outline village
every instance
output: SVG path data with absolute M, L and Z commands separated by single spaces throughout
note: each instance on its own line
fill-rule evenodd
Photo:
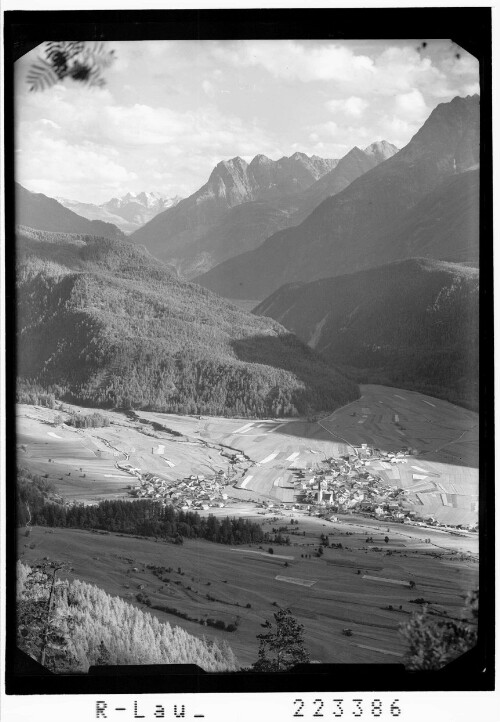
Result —
M 293 501 L 282 501 L 256 494 L 254 501 L 260 513 L 282 514 L 287 510 L 318 516 L 330 521 L 338 521 L 336 514 L 356 514 L 387 521 L 446 529 L 454 528 L 477 532 L 477 523 L 464 526 L 440 523 L 435 517 L 419 513 L 418 500 L 412 491 L 387 482 L 378 471 L 396 465 L 408 463 L 408 459 L 415 453 L 415 449 L 403 448 L 394 453 L 388 452 L 363 444 L 359 447 L 351 447 L 351 452 L 338 458 L 327 458 L 307 468 L 288 467 Z M 140 483 L 128 486 L 128 493 L 134 498 L 154 500 L 164 505 L 171 505 L 180 510 L 205 511 L 233 506 L 236 500 L 232 498 L 231 487 L 242 488 L 241 479 L 236 478 L 240 471 L 243 477 L 247 470 L 238 469 L 238 465 L 247 460 L 242 454 L 222 453 L 228 457 L 228 469 L 215 471 L 209 475 L 191 475 L 172 481 L 123 463 L 116 464 L 122 470 L 137 477 Z
M 128 487 L 131 496 L 142 499 L 151 499 L 160 502 L 164 505 L 169 504 L 179 509 L 207 510 L 211 507 L 223 508 L 226 504 L 228 499 L 228 494 L 223 491 L 228 483 L 228 475 L 222 471 L 218 471 L 211 478 L 207 478 L 203 475 L 193 475 L 174 481 L 168 481 L 148 472 L 142 473 L 140 469 L 134 468 L 129 464 L 122 464 L 119 468 L 139 477 L 140 483 L 133 487 Z
M 386 453 L 363 444 L 360 448 L 353 447 L 353 453 L 337 458 L 326 459 L 314 469 L 314 475 L 308 478 L 303 470 L 293 470 L 297 479 L 297 484 L 300 490 L 298 498 L 311 509 L 323 516 L 326 510 L 341 513 L 359 513 L 400 522 L 426 521 L 434 523 L 435 520 L 419 518 L 417 512 L 411 509 L 411 504 L 408 499 L 409 491 L 384 482 L 371 466 L 382 460 L 391 464 L 406 464 L 409 451 L 405 448 L 395 453 Z M 336 522 L 336 517 L 329 518 Z

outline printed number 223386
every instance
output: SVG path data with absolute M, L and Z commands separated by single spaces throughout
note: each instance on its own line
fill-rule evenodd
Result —
M 370 718 L 368 717 L 379 718 L 385 713 L 385 719 L 392 717 L 399 717 L 402 711 L 399 705 L 399 700 L 396 699 L 391 702 L 384 702 L 379 699 L 367 700 L 369 699 L 349 699 L 339 698 L 326 701 L 322 699 L 316 699 L 311 703 L 307 704 L 303 699 L 298 698 L 294 700 L 294 712 L 293 717 L 304 717 L 318 718 L 328 716 L 339 717 Z

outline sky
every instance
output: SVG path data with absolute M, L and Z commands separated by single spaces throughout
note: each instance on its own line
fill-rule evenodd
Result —
M 363 148 L 377 140 L 387 140 L 400 148 L 407 144 L 436 106 L 455 97 L 479 93 L 478 61 L 448 40 L 379 40 L 323 41 L 318 40 L 138 41 L 108 43 L 117 59 L 105 72 L 105 88 L 92 88 L 67 80 L 41 92 L 29 92 L 25 72 L 43 51 L 39 47 L 17 61 L 15 89 L 16 180 L 33 192 L 91 203 L 102 203 L 128 192 L 155 191 L 166 197 L 189 196 L 205 183 L 216 163 L 239 155 L 249 161 L 260 152 L 275 160 L 298 151 L 328 158 L 340 158 L 356 145 Z

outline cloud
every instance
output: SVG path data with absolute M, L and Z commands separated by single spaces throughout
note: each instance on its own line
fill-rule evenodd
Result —
M 46 118 L 42 118 L 40 121 L 40 124 L 45 126 L 46 127 L 58 130 L 62 129 L 61 128 L 61 126 L 51 120 Z
M 329 121 L 319 126 L 323 136 L 324 135 L 335 136 L 338 132 L 339 129 L 337 124 L 333 121 Z
M 67 82 L 42 93 L 28 93 L 22 74 L 16 69 L 17 108 L 18 180 L 22 183 L 37 182 L 40 191 L 63 196 L 71 193 L 82 200 L 102 202 L 125 191 L 157 190 L 168 195 L 188 195 L 202 185 L 217 162 L 238 155 L 251 158 L 259 152 L 276 159 L 297 149 L 327 157 L 340 157 L 355 145 L 363 146 L 383 138 L 403 148 L 438 103 L 478 91 L 478 64 L 467 52 L 455 57 L 457 50 L 449 41 L 430 41 L 425 51 L 418 52 L 413 41 L 244 41 L 169 41 L 113 43 L 118 59 L 108 72 L 106 89 L 92 91 Z
M 433 41 L 430 45 L 433 49 L 432 57 L 420 52 L 412 45 L 391 44 L 391 41 L 381 41 L 373 46 L 376 50 L 369 56 L 360 50 L 357 41 L 345 41 L 341 46 L 338 42 L 298 41 L 294 40 L 272 41 L 261 40 L 219 43 L 211 48 L 212 55 L 225 64 L 238 68 L 263 68 L 274 78 L 287 82 L 327 82 L 337 95 L 331 102 L 344 101 L 351 97 L 372 98 L 378 96 L 389 98 L 396 94 L 408 93 L 416 89 L 423 93 L 451 99 L 454 95 L 461 94 L 464 84 L 476 81 L 478 77 L 478 63 L 473 57 L 463 52 L 458 60 L 449 41 Z M 352 115 L 356 115 L 357 109 L 354 104 Z M 356 88 L 356 96 L 352 96 L 352 89 Z
M 204 92 L 207 96 L 211 98 L 214 97 L 215 93 L 215 88 L 213 83 L 206 79 L 202 81 L 202 88 Z
M 327 109 L 333 113 L 341 112 L 348 116 L 357 117 L 362 116 L 365 111 L 369 106 L 369 102 L 357 96 L 352 96 L 342 100 L 331 100 L 326 103 Z
M 19 104 L 19 121 L 16 134 L 16 146 L 21 150 L 15 176 L 23 184 L 45 193 L 64 197 L 70 192 L 81 201 L 104 202 L 112 195 L 126 191 L 157 190 L 170 194 L 189 194 L 206 181 L 214 165 L 222 159 L 237 155 L 276 154 L 277 146 L 256 121 L 244 121 L 236 116 L 224 114 L 213 104 L 199 105 L 194 109 L 181 111 L 139 103 L 129 105 L 117 104 L 110 93 L 82 93 L 77 89 L 60 86 L 37 96 L 30 95 Z
M 261 41 L 238 41 L 234 43 L 220 44 L 211 50 L 216 58 L 238 67 L 259 66 L 264 68 L 275 77 L 286 81 L 299 80 L 305 82 L 319 80 L 342 80 L 349 73 L 359 73 L 370 74 L 373 70 L 373 60 L 366 55 L 355 55 L 346 47 L 335 45 L 319 45 L 313 42 L 305 44 L 290 40 L 270 42 L 262 39 Z
M 83 183 L 87 183 L 111 195 L 119 189 L 136 181 L 137 175 L 115 161 L 106 153 L 90 147 L 69 145 L 65 140 L 50 138 L 43 134 L 36 132 L 31 134 L 28 143 L 16 156 L 16 177 L 35 192 L 41 192 L 51 196 L 79 197 Z
M 397 95 L 395 101 L 395 111 L 400 119 L 410 119 L 414 122 L 423 121 L 430 113 L 423 96 L 419 90 L 415 89 L 407 93 Z

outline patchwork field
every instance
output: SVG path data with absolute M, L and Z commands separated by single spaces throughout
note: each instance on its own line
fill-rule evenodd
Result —
M 418 458 L 459 466 L 478 468 L 478 414 L 445 401 L 412 391 L 375 385 L 362 385 L 360 399 L 339 410 L 320 422 L 323 427 L 341 440 L 346 440 L 351 444 L 367 443 L 389 452 L 395 447 L 407 446 L 416 449 Z
M 105 498 L 128 498 L 128 486 L 137 484 L 137 478 L 119 467 L 125 463 L 171 481 L 193 474 L 210 474 L 221 469 L 231 474 L 231 483 L 225 487 L 229 497 L 224 508 L 213 508 L 201 513 L 254 518 L 268 531 L 288 525 L 291 514 L 300 524 L 288 527 L 292 545 L 257 548 L 231 547 L 187 539 L 182 546 L 141 538 L 74 530 L 33 528 L 29 538 L 20 533 L 19 554 L 27 563 L 44 557 L 69 560 L 76 576 L 136 604 L 138 592 L 165 611 L 149 608 L 151 613 L 196 635 L 227 639 L 243 667 L 256 661 L 261 626 L 279 606 L 288 607 L 304 626 L 312 659 L 327 662 L 381 662 L 400 659 L 405 650 L 398 628 L 420 605 L 410 600 L 425 599 L 436 615 L 461 618 L 465 595 L 478 584 L 478 534 L 463 532 L 451 534 L 436 529 L 386 522 L 363 516 L 339 515 L 338 522 L 327 522 L 298 511 L 256 512 L 257 500 L 294 501 L 293 469 L 311 469 L 321 459 L 348 453 L 351 445 L 370 444 L 384 451 L 395 452 L 404 446 L 416 450 L 402 465 L 380 460 L 369 463 L 385 482 L 408 490 L 421 511 L 453 525 L 478 519 L 477 415 L 422 394 L 377 386 L 364 386 L 359 400 L 318 421 L 298 420 L 251 420 L 167 415 L 141 411 L 135 418 L 107 410 L 110 427 L 77 429 L 55 424 L 57 411 L 39 407 L 19 405 L 17 421 L 17 462 L 53 481 L 62 497 L 92 503 Z M 327 548 L 321 557 L 316 556 L 321 533 L 328 533 L 330 544 L 342 544 L 342 548 Z M 210 619 L 238 625 L 232 633 L 202 623 Z M 153 566 L 171 567 L 169 573 L 155 576 Z M 245 457 L 230 465 L 228 456 L 239 452 Z M 86 415 L 91 410 L 67 406 L 68 410 Z M 342 633 L 348 627 L 353 636 Z
M 475 413 L 419 393 L 382 386 L 364 385 L 360 399 L 316 422 L 304 420 L 249 420 L 214 417 L 182 416 L 141 411 L 135 421 L 121 413 L 105 411 L 112 424 L 107 428 L 74 430 L 64 426 L 53 427 L 56 411 L 20 405 L 18 413 L 18 460 L 41 474 L 48 474 L 64 496 L 91 503 L 103 498 L 126 497 L 128 485 L 136 479 L 116 466 L 122 461 L 171 481 L 193 474 L 210 474 L 220 469 L 231 472 L 231 486 L 227 487 L 232 509 L 244 502 L 271 501 L 282 503 L 295 501 L 292 468 L 309 469 L 323 459 L 348 453 L 351 445 L 366 443 L 387 452 L 396 452 L 404 446 L 414 451 L 405 464 L 390 464 L 385 461 L 372 462 L 369 468 L 387 483 L 410 491 L 413 507 L 423 516 L 431 516 L 446 524 L 467 524 L 477 522 L 479 497 L 478 454 L 478 417 Z M 230 467 L 226 454 L 243 453 L 247 459 Z M 82 414 L 90 410 L 70 407 Z
M 112 424 L 108 427 L 92 429 L 74 429 L 62 424 L 54 428 L 53 421 L 57 412 L 44 408 L 19 405 L 17 417 L 17 453 L 18 463 L 51 480 L 65 498 L 91 503 L 107 498 L 128 498 L 127 486 L 137 483 L 137 477 L 119 468 L 120 463 L 130 463 L 136 468 L 151 472 L 167 480 L 174 480 L 190 474 L 207 474 L 219 469 L 227 469 L 227 461 L 215 451 L 197 441 L 175 440 L 167 434 L 157 433 L 139 423 L 130 421 L 121 413 L 105 411 Z M 68 408 L 86 415 L 90 410 L 68 405 Z
M 413 449 L 413 455 L 407 463 L 394 465 L 383 462 L 374 463 L 369 466 L 389 484 L 408 490 L 415 495 L 416 508 L 421 516 L 432 516 L 446 524 L 467 524 L 477 522 L 479 499 L 479 461 L 478 414 L 453 405 L 448 402 L 414 392 L 372 385 L 361 386 L 362 394 L 360 399 L 319 422 L 332 438 L 338 438 L 358 446 L 363 442 L 385 451 L 395 451 L 403 446 Z
M 288 607 L 305 627 L 305 636 L 312 659 L 325 662 L 381 662 L 400 659 L 405 650 L 397 628 L 419 605 L 410 601 L 422 597 L 440 617 L 461 617 L 465 594 L 478 584 L 478 561 L 426 543 L 416 535 L 406 536 L 391 529 L 388 544 L 383 541 L 388 531 L 371 526 L 369 544 L 365 524 L 325 524 L 316 519 L 300 519 L 290 546 L 274 546 L 272 555 L 266 547 L 233 548 L 204 541 L 187 540 L 180 546 L 140 538 L 75 530 L 34 528 L 28 538 L 19 533 L 19 554 L 26 563 L 45 557 L 69 561 L 73 568 L 72 574 L 142 607 L 135 599 L 139 592 L 148 596 L 151 603 L 177 610 L 199 620 L 210 618 L 239 624 L 235 632 L 222 631 L 149 607 L 151 613 L 196 635 L 228 640 L 243 667 L 256 660 L 261 626 L 277 609 L 276 605 Z M 328 533 L 330 543 L 342 543 L 343 549 L 325 549 L 321 558 L 315 556 L 321 532 Z M 159 578 L 148 565 L 171 567 Z M 268 529 L 277 524 L 275 519 L 264 522 Z M 352 637 L 343 635 L 344 628 L 352 629 Z M 416 583 L 410 590 L 409 581 Z

